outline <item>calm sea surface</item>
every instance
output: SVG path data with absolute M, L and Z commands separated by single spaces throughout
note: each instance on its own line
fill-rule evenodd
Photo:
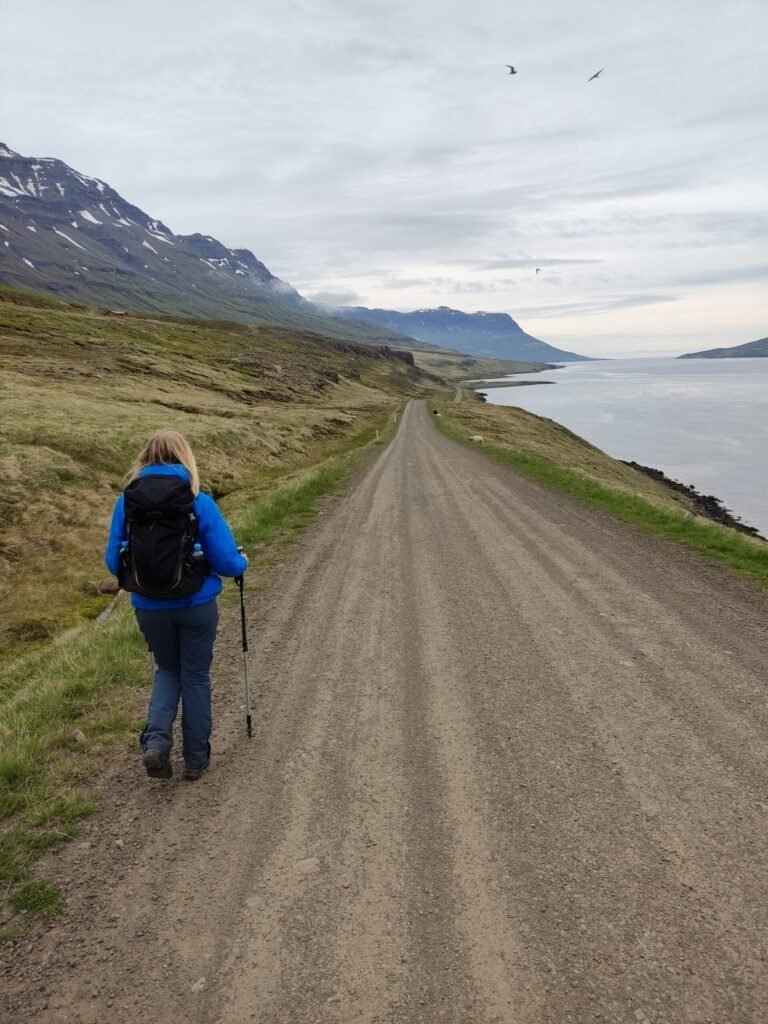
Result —
M 554 385 L 487 389 L 488 403 L 514 405 L 557 421 L 615 457 L 652 466 L 706 494 L 714 494 L 737 516 L 768 538 L 768 358 L 679 360 L 669 358 L 606 361 L 568 364 L 559 370 L 516 376 L 515 380 L 556 381 Z

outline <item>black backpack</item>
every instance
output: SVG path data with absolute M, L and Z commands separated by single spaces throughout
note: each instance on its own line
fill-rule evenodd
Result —
M 151 598 L 180 598 L 196 593 L 211 569 L 199 543 L 199 523 L 194 510 L 194 496 L 189 482 L 176 476 L 162 475 L 147 475 L 135 479 L 124 490 L 126 538 L 121 549 L 118 581 L 121 588 Z

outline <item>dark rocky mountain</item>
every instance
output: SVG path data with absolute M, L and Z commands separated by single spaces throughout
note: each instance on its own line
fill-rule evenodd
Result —
M 406 334 L 423 342 L 477 356 L 537 362 L 586 360 L 588 357 L 556 348 L 526 333 L 508 314 L 484 312 L 468 313 L 442 306 L 435 309 L 425 309 L 407 313 L 361 307 L 344 307 L 337 315 L 371 322 L 387 329 Z
M 166 225 L 125 200 L 112 187 L 53 158 L 26 158 L 0 143 L 0 283 L 53 294 L 62 300 L 130 311 L 283 325 L 346 339 L 411 349 L 444 347 L 472 355 L 533 362 L 577 360 L 586 358 L 551 346 L 525 333 L 507 313 L 465 313 L 445 307 L 406 313 L 360 307 L 331 311 L 307 301 L 291 286 L 273 275 L 249 249 L 229 249 L 216 239 L 203 234 L 175 235 Z
M 684 354 L 677 358 L 741 358 L 768 357 L 768 337 L 752 342 L 726 348 L 719 348 Z
M 166 225 L 126 201 L 104 181 L 82 174 L 57 159 L 25 158 L 0 143 L 0 283 L 50 293 L 63 300 L 132 311 L 291 326 L 349 340 L 419 348 L 418 343 L 367 323 L 341 323 L 301 297 L 293 287 L 274 276 L 248 249 L 229 249 L 213 237 L 200 234 L 176 235 Z

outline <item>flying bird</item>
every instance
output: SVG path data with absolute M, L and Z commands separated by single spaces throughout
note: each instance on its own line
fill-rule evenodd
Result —
M 590 83 L 593 79 L 597 79 L 602 73 L 605 69 L 600 69 L 600 70 L 591 76 L 588 80 Z
M 540 268 L 536 268 L 535 273 L 538 274 L 542 271 L 541 270 Z
M 509 75 L 514 75 L 518 73 L 514 66 L 508 65 L 504 65 L 510 69 L 509 73 L 511 74 Z

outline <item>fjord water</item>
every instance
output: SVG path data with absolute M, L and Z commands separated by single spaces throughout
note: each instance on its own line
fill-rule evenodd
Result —
M 653 467 L 703 493 L 716 495 L 734 515 L 768 538 L 768 359 L 695 359 L 651 358 L 572 363 L 553 371 L 515 376 L 513 380 L 552 381 L 557 383 L 531 387 L 494 388 L 487 391 L 488 403 L 516 406 L 555 420 L 615 457 Z

